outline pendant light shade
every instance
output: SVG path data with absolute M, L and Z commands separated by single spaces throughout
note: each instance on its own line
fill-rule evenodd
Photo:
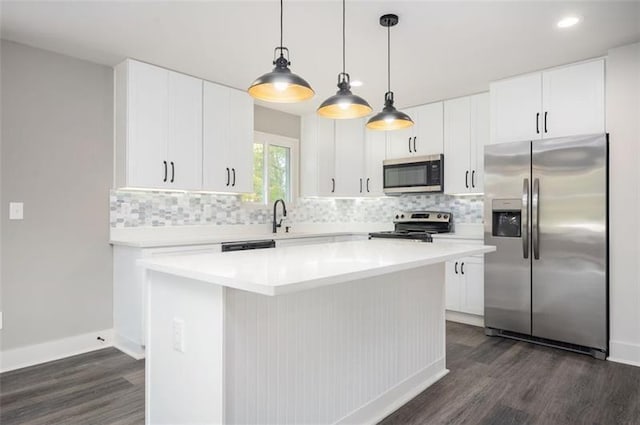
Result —
M 372 130 L 389 131 L 408 128 L 414 125 L 414 123 L 410 117 L 405 113 L 397 110 L 393 105 L 394 100 L 393 97 L 393 92 L 387 92 L 385 95 L 385 105 L 382 111 L 370 118 L 366 127 Z
M 309 83 L 301 77 L 294 73 L 288 68 L 291 64 L 289 57 L 289 52 L 287 48 L 283 46 L 283 0 L 280 0 L 280 46 L 274 50 L 273 70 L 261 76 L 254 81 L 248 89 L 248 93 L 254 98 L 268 102 L 283 103 L 293 103 L 310 99 L 315 94 Z
M 415 124 L 408 115 L 398 110 L 394 107 L 394 95 L 390 88 L 390 27 L 395 26 L 398 22 L 398 16 L 393 14 L 387 14 L 380 17 L 380 24 L 387 28 L 388 34 L 388 89 L 385 95 L 385 103 L 382 111 L 371 117 L 367 123 L 367 128 L 372 130 L 385 131 L 389 131 L 409 128 Z
M 345 0 L 343 0 L 343 43 L 342 47 L 343 51 L 343 70 L 338 76 L 338 90 L 336 94 L 326 99 L 317 110 L 318 114 L 323 117 L 333 119 L 350 119 L 363 117 L 371 113 L 372 109 L 366 100 L 359 96 L 355 95 L 351 92 L 350 76 L 345 71 L 345 53 L 346 49 L 345 42 Z

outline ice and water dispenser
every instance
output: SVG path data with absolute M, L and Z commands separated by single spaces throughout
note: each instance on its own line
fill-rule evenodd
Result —
M 521 199 L 497 199 L 492 201 L 492 236 L 497 237 L 510 237 L 517 238 L 521 237 L 522 203 Z

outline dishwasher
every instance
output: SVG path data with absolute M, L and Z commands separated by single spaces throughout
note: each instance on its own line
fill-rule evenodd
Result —
M 276 247 L 275 240 L 271 239 L 267 240 L 262 240 L 246 241 L 232 242 L 222 243 L 222 252 L 229 252 L 260 249 L 272 248 Z

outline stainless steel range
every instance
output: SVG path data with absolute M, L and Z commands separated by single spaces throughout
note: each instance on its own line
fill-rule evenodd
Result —
M 435 211 L 412 211 L 408 212 L 397 212 L 394 217 L 394 231 L 373 232 L 369 234 L 369 238 L 391 238 L 406 239 L 427 242 L 432 242 L 431 234 L 440 233 L 447 233 L 451 231 L 453 219 L 451 212 Z

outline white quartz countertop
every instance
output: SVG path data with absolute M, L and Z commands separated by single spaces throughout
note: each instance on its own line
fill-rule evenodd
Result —
M 138 264 L 147 269 L 261 294 L 273 296 L 385 274 L 438 263 L 458 258 L 496 251 L 494 246 L 442 242 L 437 244 L 402 240 L 374 239 L 326 244 L 219 253 L 208 253 L 168 256 L 139 260 Z

